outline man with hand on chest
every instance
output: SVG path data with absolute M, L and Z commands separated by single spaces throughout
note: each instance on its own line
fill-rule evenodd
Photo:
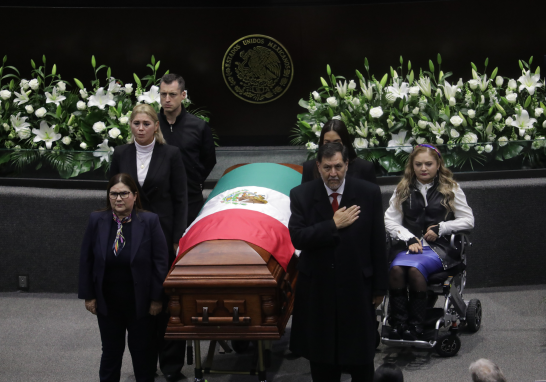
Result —
M 194 221 L 203 205 L 202 191 L 204 182 L 216 164 L 215 147 L 211 129 L 205 121 L 187 112 L 181 103 L 187 96 L 184 79 L 178 74 L 171 73 L 163 76 L 160 85 L 160 99 L 162 108 L 159 114 L 160 127 L 164 137 L 168 144 L 177 147 L 181 150 L 183 162 L 186 169 L 188 184 L 188 226 Z
M 313 381 L 340 381 L 342 369 L 350 372 L 353 381 L 373 381 L 376 331 L 375 308 L 380 304 L 387 290 L 388 283 L 384 225 L 381 193 L 378 186 L 363 180 L 345 177 L 348 167 L 348 153 L 345 147 L 337 143 L 327 143 L 318 150 L 317 165 L 321 178 L 305 183 L 291 190 L 290 196 L 292 213 L 289 223 L 289 231 L 295 248 L 301 250 L 298 266 L 298 276 L 291 331 L 290 350 L 309 359 Z

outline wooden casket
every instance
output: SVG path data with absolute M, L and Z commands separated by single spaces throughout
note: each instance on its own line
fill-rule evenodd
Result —
M 180 242 L 179 254 L 164 283 L 165 292 L 170 296 L 169 307 L 171 315 L 165 338 L 172 340 L 225 339 L 248 340 L 275 340 L 281 337 L 292 312 L 297 274 L 297 257 L 293 255 L 294 249 L 289 239 L 286 216 L 290 216 L 288 191 L 301 182 L 302 167 L 294 165 L 259 164 L 233 166 L 226 171 L 209 197 L 198 218 L 188 229 Z M 275 215 L 279 220 L 255 221 L 256 217 L 266 219 L 271 217 L 265 214 Z M 210 214 L 210 210 L 215 208 L 216 214 Z M 263 187 L 254 187 L 253 183 Z

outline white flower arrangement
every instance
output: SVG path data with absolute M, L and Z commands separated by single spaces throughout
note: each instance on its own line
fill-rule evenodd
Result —
M 42 65 L 38 66 L 31 60 L 32 69 L 30 79 L 19 78 L 19 72 L 10 66 L 6 66 L 6 57 L 0 64 L 0 90 L 0 148 L 12 149 L 0 151 L 0 163 L 11 162 L 18 167 L 45 160 L 57 169 L 61 177 L 66 178 L 73 177 L 85 172 L 109 167 L 109 157 L 115 146 L 125 144 L 130 138 L 129 118 L 132 110 L 139 100 L 150 103 L 157 112 L 160 108 L 157 71 L 160 65 L 153 56 L 148 67 L 152 67 L 153 74 L 143 77 L 144 82 L 134 73 L 135 90 L 132 83 L 125 83 L 111 76 L 111 69 L 104 65 L 98 66 L 93 55 L 91 62 L 95 74 L 95 78 L 87 88 L 76 78 L 73 83 L 61 79 L 55 65 L 46 68 L 46 59 L 44 55 Z M 197 109 L 195 115 L 207 121 L 207 112 Z M 98 77 L 99 72 L 103 74 L 106 67 L 106 81 L 101 83 Z M 192 103 L 187 97 L 182 103 L 186 108 Z M 6 73 L 10 68 L 14 71 L 11 75 Z M 14 151 L 17 145 L 21 150 Z M 7 78 L 9 82 L 1 81 Z
M 353 140 L 353 145 L 360 157 L 377 162 L 388 172 L 398 172 L 402 170 L 408 153 L 415 144 L 430 143 L 441 145 L 447 165 L 461 167 L 468 163 L 472 166 L 496 160 L 504 161 L 521 155 L 532 166 L 546 160 L 546 129 L 545 80 L 540 78 L 540 67 L 532 68 L 532 60 L 519 62 L 522 75 L 518 79 L 501 77 L 497 68 L 487 73 L 488 60 L 486 60 L 484 73 L 480 73 L 473 63 L 469 79 L 449 82 L 450 73 L 444 73 L 441 69 L 441 58 L 438 54 L 437 63 L 438 69 L 430 59 L 428 70 L 421 70 L 417 79 L 408 61 L 406 74 L 402 56 L 400 66 L 378 79 L 370 74 L 368 60 L 364 62 L 367 78 L 356 70 L 356 78 L 352 80 L 334 76 L 328 64 L 326 77 L 321 79 L 322 86 L 311 93 L 308 101 L 301 99 L 299 104 L 309 112 L 298 115 L 297 126 L 294 130 L 293 144 L 305 144 L 310 152 L 310 158 L 314 155 L 320 135 L 314 127 L 323 124 L 337 116 L 345 123 Z

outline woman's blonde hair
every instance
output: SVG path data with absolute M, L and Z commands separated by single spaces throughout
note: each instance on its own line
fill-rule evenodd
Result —
M 159 123 L 158 115 L 154 108 L 148 104 L 140 104 L 135 106 L 130 116 L 129 122 L 131 124 L 134 118 L 138 114 L 146 114 L 151 118 L 154 123 L 154 125 Z M 166 141 L 163 135 L 160 127 L 158 127 L 157 131 L 155 131 L 154 136 L 157 144 L 166 144 Z M 129 143 L 134 143 L 134 136 L 131 136 Z
M 447 210 L 447 213 L 454 211 L 454 190 L 456 190 L 457 184 L 453 179 L 453 174 L 445 165 L 444 161 L 439 152 L 428 147 L 420 146 L 415 146 L 407 161 L 402 179 L 397 186 L 396 191 L 395 204 L 401 211 L 401 206 L 404 201 L 407 200 L 410 194 L 410 187 L 416 179 L 416 176 L 413 167 L 414 158 L 421 153 L 426 152 L 438 162 L 439 168 L 437 173 L 438 181 L 438 190 L 444 197 L 441 203 Z

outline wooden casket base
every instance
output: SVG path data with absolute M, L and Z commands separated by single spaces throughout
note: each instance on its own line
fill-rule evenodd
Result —
M 293 256 L 285 272 L 272 255 L 260 247 L 241 240 L 213 240 L 198 244 L 181 257 L 170 272 L 164 284 L 165 292 L 170 296 L 169 307 L 171 315 L 165 336 L 168 340 L 277 340 L 282 336 L 293 309 L 295 287 L 297 276 L 296 264 L 298 258 Z

